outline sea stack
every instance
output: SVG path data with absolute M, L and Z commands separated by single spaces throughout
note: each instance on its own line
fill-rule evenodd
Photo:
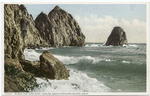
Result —
M 123 44 L 127 44 L 127 41 L 126 34 L 122 28 L 118 26 L 114 27 L 110 35 L 107 40 L 106 44 L 104 45 L 108 46 L 110 45 L 117 46 L 122 46 Z
M 55 7 L 48 15 L 44 13 L 43 12 L 39 14 L 35 20 L 35 25 L 36 27 L 39 31 L 41 35 L 47 42 L 48 40 L 51 45 L 52 46 L 84 46 L 85 44 L 85 37 L 82 32 L 80 27 L 76 21 L 72 16 L 72 15 L 68 13 L 62 9 L 58 6 L 55 6 Z

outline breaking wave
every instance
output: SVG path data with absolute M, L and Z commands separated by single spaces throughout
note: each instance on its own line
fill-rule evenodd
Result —
M 94 78 L 91 78 L 89 77 L 84 73 L 83 72 L 71 69 L 69 73 L 70 75 L 69 80 L 52 80 L 48 79 L 47 81 L 40 78 L 37 78 L 37 82 L 39 85 L 39 87 L 35 88 L 35 89 L 31 91 L 34 92 L 110 92 L 111 90 L 110 88 L 106 86 L 101 82 Z

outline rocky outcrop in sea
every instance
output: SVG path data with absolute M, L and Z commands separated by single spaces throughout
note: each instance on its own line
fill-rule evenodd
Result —
M 70 76 L 65 66 L 56 58 L 48 51 L 44 52 L 41 56 L 41 61 L 29 61 L 24 59 L 24 54 L 23 52 L 25 48 L 37 48 L 45 46 L 50 46 L 48 47 L 55 46 L 84 46 L 85 38 L 78 24 L 72 16 L 57 6 L 51 11 L 48 15 L 42 12 L 38 15 L 35 21 L 33 19 L 32 15 L 28 13 L 27 9 L 26 8 L 22 3 L 21 5 L 15 4 L 5 4 L 4 7 L 4 56 L 5 54 L 4 63 L 5 61 L 4 68 L 4 82 L 4 91 L 7 92 L 22 92 L 32 90 L 35 86 L 39 86 L 37 85 L 35 77 L 44 77 L 52 79 L 66 79 Z M 45 72 L 44 68 L 43 67 L 49 70 Z
M 72 15 L 68 13 L 62 9 L 58 6 L 56 6 L 48 15 L 42 12 L 39 14 L 35 20 L 35 24 L 41 35 L 43 39 L 47 41 L 53 46 L 84 46 L 85 44 L 85 37 L 82 32 L 80 27 L 76 21 L 72 16 Z M 50 35 L 47 35 L 48 34 Z
M 108 46 L 110 45 L 117 46 L 122 46 L 123 44 L 127 44 L 127 39 L 126 34 L 122 28 L 117 26 L 118 27 L 114 27 L 110 35 L 107 40 L 106 44 L 104 45 Z

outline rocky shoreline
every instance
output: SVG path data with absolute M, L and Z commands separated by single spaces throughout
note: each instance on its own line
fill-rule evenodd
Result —
M 73 46 L 77 46 L 77 47 L 86 45 L 85 44 L 85 37 L 80 27 L 76 21 L 72 16 L 72 15 L 68 13 L 64 10 L 57 6 L 47 14 L 46 14 L 42 12 L 38 15 L 36 19 L 34 21 L 31 14 L 29 14 L 26 8 L 22 3 L 21 5 L 15 4 L 5 4 L 4 7 L 4 62 L 4 92 L 27 92 L 33 90 L 34 88 L 39 86 L 36 81 L 36 77 L 60 80 L 63 79 L 67 80 L 69 76 L 69 73 L 67 69 L 61 61 L 54 57 L 50 51 L 44 51 L 42 55 L 39 57 L 41 61 L 31 61 L 25 60 L 23 52 L 25 48 L 32 49 L 44 47 L 50 47 Z M 112 31 L 105 45 L 107 46 L 111 45 L 116 46 L 122 46 L 123 44 L 127 44 L 127 41 L 126 34 L 121 27 L 116 26 Z
M 26 8 L 22 3 L 21 5 L 15 4 L 5 4 L 4 7 L 4 61 L 4 92 L 26 92 L 30 91 L 36 87 L 38 87 L 38 85 L 36 81 L 36 77 L 54 79 L 58 80 L 62 79 L 66 79 L 67 80 L 69 76 L 69 73 L 67 69 L 63 64 L 63 63 L 53 56 L 51 52 L 49 51 L 44 51 L 42 55 L 39 57 L 41 61 L 31 61 L 25 60 L 23 52 L 25 48 L 32 49 L 44 47 L 49 47 L 70 46 L 84 46 L 85 44 L 85 37 L 81 31 L 81 29 L 78 24 L 75 20 L 70 14 L 63 10 L 58 6 L 55 7 L 48 15 L 42 12 L 40 13 L 34 21 L 32 15 L 28 13 L 27 9 Z

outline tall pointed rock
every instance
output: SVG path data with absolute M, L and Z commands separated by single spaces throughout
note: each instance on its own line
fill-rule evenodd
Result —
M 46 13 L 44 16 L 42 15 L 38 15 L 38 16 L 35 21 L 36 26 L 39 30 L 40 32 L 43 36 L 44 38 L 44 34 L 47 35 L 47 40 L 49 40 L 51 45 L 54 46 L 84 46 L 85 41 L 85 37 L 81 31 L 81 29 L 77 22 L 76 21 L 71 15 L 72 14 L 70 14 L 63 10 L 58 6 L 54 6 L 56 7 L 48 14 L 48 18 L 46 15 Z M 47 17 L 46 21 L 43 21 L 37 18 L 41 18 L 44 17 L 45 16 L 46 19 Z

